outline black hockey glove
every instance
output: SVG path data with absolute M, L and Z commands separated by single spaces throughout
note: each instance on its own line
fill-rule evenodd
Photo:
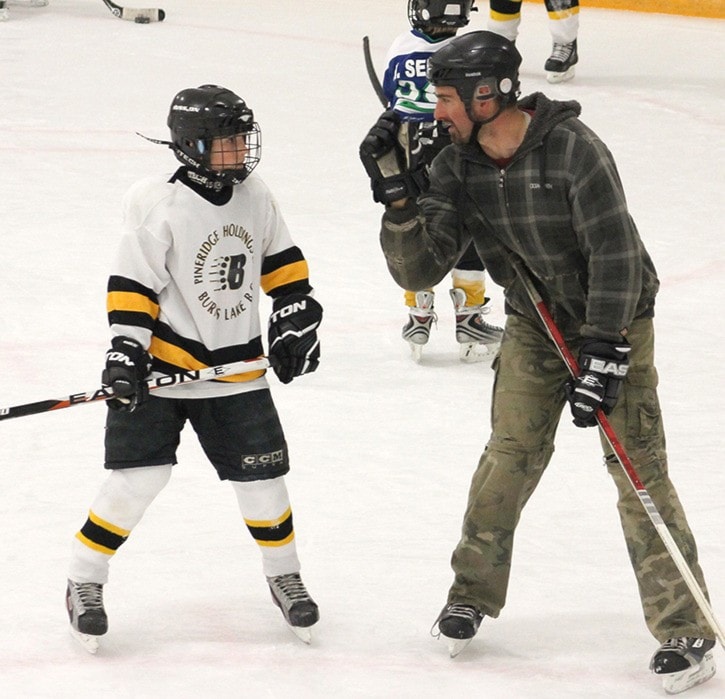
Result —
M 151 358 L 144 348 L 136 341 L 127 337 L 117 336 L 112 339 L 112 347 L 106 352 L 106 367 L 102 373 L 102 384 L 112 389 L 115 397 L 107 401 L 108 406 L 116 411 L 131 412 L 147 399 L 149 391 L 146 381 L 151 369 Z
M 374 201 L 387 205 L 394 201 L 411 197 L 416 197 L 427 188 L 428 179 L 426 170 L 422 167 L 410 170 L 406 151 L 399 141 L 400 118 L 392 109 L 382 113 L 361 144 L 359 150 L 360 158 L 370 178 Z
M 583 343 L 579 358 L 580 368 L 580 375 L 575 379 L 570 380 L 567 385 L 567 396 L 570 403 L 575 426 L 588 427 L 597 425 L 596 412 L 599 407 L 608 416 L 615 407 L 622 383 L 628 371 L 628 357 L 631 347 L 625 339 L 616 343 L 600 339 L 588 338 Z
M 280 381 L 285 384 L 291 382 L 295 377 L 315 371 L 319 364 L 320 354 L 320 346 L 316 331 L 322 319 L 322 306 L 311 296 L 296 293 L 276 299 L 273 304 L 273 312 L 270 316 L 268 330 L 269 354 L 270 363 Z

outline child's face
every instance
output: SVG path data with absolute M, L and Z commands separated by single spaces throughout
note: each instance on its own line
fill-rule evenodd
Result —
M 210 169 L 219 172 L 243 168 L 248 149 L 246 142 L 246 138 L 244 134 L 237 134 L 230 136 L 217 138 L 213 139 L 210 152 Z

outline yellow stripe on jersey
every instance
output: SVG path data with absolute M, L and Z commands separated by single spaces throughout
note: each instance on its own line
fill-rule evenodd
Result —
M 267 274 L 261 276 L 261 286 L 265 293 L 269 293 L 276 288 L 290 284 L 295 282 L 307 280 L 309 276 L 309 272 L 308 265 L 306 260 L 301 260 L 296 262 L 283 266 Z
M 107 293 L 107 309 L 108 313 L 115 311 L 128 311 L 145 313 L 155 319 L 159 316 L 159 305 L 150 300 L 147 296 L 136 292 L 118 291 Z
M 207 368 L 208 366 L 198 360 L 190 353 L 175 345 L 153 336 L 151 342 L 149 350 L 151 355 L 164 362 L 183 369 L 198 370 Z M 265 371 L 262 369 L 231 376 L 223 377 L 214 380 L 228 382 L 246 382 L 254 380 L 264 375 Z

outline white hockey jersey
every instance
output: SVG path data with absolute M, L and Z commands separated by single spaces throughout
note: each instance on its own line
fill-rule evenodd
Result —
M 310 293 L 307 264 L 299 248 L 295 246 L 270 190 L 255 173 L 233 188 L 226 204 L 212 203 L 178 178 L 180 173 L 193 181 L 194 172 L 181 169 L 172 177 L 151 177 L 134 184 L 124 199 L 124 233 L 108 286 L 107 307 L 112 334 L 132 337 L 148 349 L 153 358 L 154 375 L 256 358 L 263 355 L 259 309 L 260 291 L 277 298 L 291 292 Z M 234 377 L 155 390 L 154 395 L 181 398 L 205 398 L 253 390 L 268 386 L 262 370 Z

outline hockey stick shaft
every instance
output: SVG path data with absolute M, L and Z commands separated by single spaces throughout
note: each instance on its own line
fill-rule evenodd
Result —
M 599 408 L 596 413 L 597 422 L 630 482 L 635 492 L 674 563 L 703 615 L 715 633 L 721 645 L 725 648 L 725 633 L 715 617 L 712 609 L 705 595 L 635 469 L 616 433 L 604 412 Z M 578 362 L 569 349 L 565 340 L 522 262 L 517 258 L 512 257 L 511 262 L 518 277 L 525 287 L 528 295 L 558 352 L 565 363 L 572 377 L 576 378 L 580 372 Z
M 375 70 L 370 51 L 369 40 L 368 36 L 363 36 L 363 49 L 365 64 L 368 76 L 374 90 L 383 107 L 388 107 L 388 100 Z
M 113 15 L 121 19 L 132 21 L 138 23 L 142 23 L 159 22 L 164 20 L 165 14 L 164 10 L 157 8 L 126 8 L 121 6 L 110 0 L 102 0 Z
M 225 377 L 263 370 L 270 366 L 269 361 L 265 356 L 257 359 L 247 360 L 195 370 L 188 370 L 170 375 L 164 375 L 149 379 L 147 383 L 151 392 L 157 389 L 219 379 Z M 49 399 L 0 409 L 0 421 L 20 417 L 42 413 L 110 399 L 115 397 L 110 387 L 102 386 L 94 390 L 73 394 L 57 399 Z

